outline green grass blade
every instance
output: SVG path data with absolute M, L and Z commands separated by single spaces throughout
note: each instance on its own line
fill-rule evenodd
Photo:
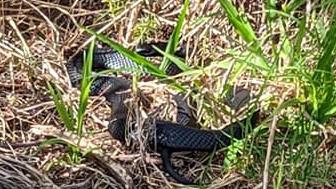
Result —
M 61 96 L 59 89 L 58 91 L 57 88 L 55 92 L 54 88 L 51 83 L 47 82 L 48 88 L 53 98 L 54 104 L 55 102 L 56 109 L 64 124 L 67 129 L 71 131 L 75 130 L 74 125 L 74 117 L 71 110 L 71 107 L 68 109 L 62 98 L 62 94 Z
M 244 17 L 240 16 L 238 12 L 231 2 L 227 0 L 218 0 L 223 8 L 227 14 L 228 18 L 230 22 L 234 27 L 239 35 L 243 38 L 246 43 L 249 44 L 249 50 L 251 51 L 261 58 L 260 62 L 262 65 L 262 67 L 269 68 L 267 64 L 267 60 L 263 54 L 263 53 L 258 42 L 256 35 L 247 19 Z
M 120 53 L 134 62 L 141 67 L 146 70 L 146 72 L 161 79 L 170 83 L 171 83 L 174 88 L 180 91 L 185 91 L 185 88 L 174 80 L 168 78 L 165 72 L 161 70 L 155 65 L 137 53 L 130 50 L 124 47 L 118 43 L 112 40 L 107 37 L 92 30 L 87 28 L 83 29 L 89 33 L 89 34 L 93 35 L 98 39 L 103 42 L 107 44 L 112 48 L 116 50 Z
M 41 143 L 38 147 L 40 149 L 41 149 L 48 145 L 61 144 L 66 145 L 70 145 L 69 143 L 62 139 L 58 138 L 52 138 L 47 140 L 46 140 Z
M 331 23 L 330 22 L 330 27 L 325 36 L 322 45 L 321 55 L 318 61 L 317 66 L 314 72 L 312 79 L 316 87 L 317 85 L 318 106 L 314 111 L 316 112 L 315 117 L 320 121 L 324 121 L 329 118 L 334 109 L 336 96 L 335 95 L 335 81 L 333 73 L 333 64 L 336 58 L 336 40 L 335 36 L 336 30 L 336 11 L 334 11 L 333 19 Z
M 85 63 L 83 67 L 83 73 L 81 83 L 81 91 L 79 103 L 79 108 L 77 118 L 77 134 L 80 138 L 82 136 L 83 128 L 83 122 L 85 114 L 85 112 L 88 102 L 90 90 L 92 82 L 92 66 L 93 56 L 94 44 L 94 40 L 93 40 L 90 45 L 89 50 L 87 54 L 87 58 L 84 57 L 85 61 Z
M 294 52 L 301 52 L 302 41 L 303 41 L 306 31 L 306 26 L 305 28 L 307 18 L 305 16 L 299 23 L 299 30 L 296 36 L 296 39 L 294 47 Z M 300 57 L 295 57 L 294 61 L 295 61 Z M 300 53 L 296 53 L 293 55 L 300 55 Z
M 174 54 L 178 45 L 182 28 L 183 24 L 189 5 L 189 0 L 185 0 L 184 3 L 183 7 L 179 16 L 177 24 L 168 42 L 165 52 L 165 54 Z M 169 58 L 165 56 L 164 56 L 161 64 L 160 65 L 160 70 L 165 70 L 168 68 L 169 64 Z
M 288 13 L 294 12 L 294 10 L 295 10 L 299 7 L 303 5 L 304 2 L 305 4 L 306 0 L 292 0 L 294 1 L 290 1 L 288 5 L 284 7 L 284 11 Z
M 190 67 L 178 58 L 161 50 L 155 46 L 153 46 L 153 48 L 163 55 L 178 66 L 183 72 L 186 71 L 190 71 L 191 69 Z
M 255 41 L 256 40 L 256 36 L 251 26 L 247 20 L 240 16 L 238 12 L 231 2 L 227 0 L 219 0 L 220 3 L 223 8 L 227 14 L 231 24 L 233 24 L 233 25 L 237 31 L 243 38 L 247 43 L 251 43 Z
M 322 54 L 318 62 L 316 70 L 314 73 L 313 78 L 315 80 L 319 80 L 323 77 L 329 81 L 332 81 L 333 78 L 331 74 L 332 70 L 332 65 L 335 59 L 335 53 L 332 53 L 335 51 L 336 45 L 336 40 L 335 36 L 336 28 L 336 24 L 332 24 L 331 25 L 331 26 L 325 37 L 322 46 L 323 44 L 323 49 Z M 336 16 L 334 16 L 334 23 L 336 22 Z
M 66 157 L 68 157 L 69 162 L 72 164 L 79 164 L 82 159 L 81 149 L 77 146 L 73 144 L 70 144 L 72 143 L 61 138 L 52 138 L 47 140 L 46 140 L 41 143 L 38 147 L 38 151 L 40 151 L 44 148 L 49 145 L 61 144 L 66 146 L 68 150 L 67 151 Z

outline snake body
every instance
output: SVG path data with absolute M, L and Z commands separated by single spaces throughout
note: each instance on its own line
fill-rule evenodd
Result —
M 177 100 L 178 116 L 177 123 L 168 121 L 158 120 L 155 123 L 154 133 L 149 142 L 152 147 L 156 147 L 161 156 L 165 170 L 177 181 L 184 184 L 193 184 L 193 182 L 177 174 L 171 164 L 170 159 L 172 153 L 184 151 L 199 151 L 212 152 L 218 149 L 222 148 L 231 144 L 231 137 L 235 139 L 242 139 L 244 136 L 244 127 L 249 120 L 247 118 L 241 121 L 232 124 L 221 130 L 206 130 L 190 127 L 186 127 L 192 120 L 190 111 L 185 102 Z M 93 82 L 91 86 L 91 95 L 103 95 L 111 105 L 112 109 L 112 113 L 115 120 L 110 122 L 108 128 L 112 137 L 122 142 L 125 142 L 126 134 L 126 122 L 127 108 L 123 102 L 127 95 L 117 93 L 131 88 L 131 84 L 129 80 L 111 76 L 98 76 Z M 93 53 L 93 69 L 99 70 L 123 68 L 136 68 L 136 64 L 113 49 L 109 48 L 96 48 Z M 78 86 L 81 79 L 81 72 L 83 65 L 83 54 L 79 53 L 71 59 L 67 65 L 67 68 L 72 85 Z M 159 55 L 157 53 L 150 44 L 146 44 L 135 50 L 140 54 L 147 57 Z M 182 71 L 174 64 L 170 64 L 167 73 L 169 75 L 174 75 Z M 248 98 L 246 91 L 242 91 L 238 98 L 238 102 L 233 104 L 241 103 Z M 175 54 L 183 58 L 185 51 L 182 49 Z M 252 126 L 255 124 L 256 114 L 253 115 L 250 121 Z M 154 44 L 164 50 L 166 44 Z

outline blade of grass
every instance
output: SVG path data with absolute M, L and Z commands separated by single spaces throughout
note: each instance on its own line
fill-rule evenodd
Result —
M 83 123 L 85 112 L 88 102 L 90 90 L 92 82 L 92 61 L 93 57 L 94 41 L 96 40 L 93 40 L 90 45 L 88 53 L 87 52 L 87 57 L 84 57 L 84 61 L 85 63 L 83 67 L 83 73 L 81 83 L 81 91 L 79 103 L 79 108 L 77 118 L 77 134 L 80 138 L 82 137 L 83 127 Z M 86 53 L 84 53 L 84 56 L 86 56 Z
M 163 55 L 178 66 L 183 72 L 186 71 L 190 71 L 191 69 L 190 67 L 178 58 L 161 50 L 158 47 L 154 46 L 153 47 L 154 49 Z
M 183 7 L 179 16 L 177 24 L 168 42 L 165 52 L 165 54 L 174 54 L 178 45 L 182 28 L 183 23 L 189 6 L 189 0 L 185 0 L 184 3 Z M 169 64 L 169 58 L 165 56 L 164 56 L 161 64 L 160 65 L 160 70 L 165 70 L 168 68 Z
M 52 138 L 50 139 L 49 139 L 45 141 L 44 141 L 38 146 L 38 150 L 40 150 L 46 146 L 49 145 L 60 144 L 67 145 L 69 146 L 70 144 L 66 141 L 59 138 Z
M 219 0 L 220 3 L 223 8 L 227 14 L 230 22 L 234 26 L 238 33 L 239 34 L 240 34 L 247 43 L 251 43 L 255 41 L 256 41 L 256 36 L 251 26 L 247 20 L 240 16 L 238 12 L 231 2 L 227 0 Z M 255 45 L 255 50 L 259 49 L 260 48 L 257 44 L 253 44 Z
M 64 124 L 67 129 L 71 131 L 75 130 L 74 125 L 74 118 L 73 113 L 71 107 L 67 107 L 63 100 L 59 90 L 55 89 L 57 90 L 55 92 L 54 88 L 51 83 L 47 82 L 48 88 L 53 98 L 54 104 L 55 102 L 56 109 Z
M 336 11 L 335 9 L 332 21 L 330 24 L 330 28 L 326 34 L 322 44 L 322 48 L 321 55 L 318 61 L 317 66 L 313 74 L 312 80 L 314 81 L 314 85 L 318 87 L 317 91 L 318 99 L 318 106 L 315 110 L 316 114 L 316 118 L 321 121 L 324 121 L 329 118 L 326 114 L 330 114 L 330 110 L 333 109 L 336 104 L 335 101 L 336 96 L 335 95 L 335 81 L 333 73 L 333 64 L 336 58 L 336 40 L 335 36 L 336 30 Z
M 66 155 L 68 158 L 70 163 L 73 164 L 79 164 L 82 159 L 81 152 L 81 148 L 80 150 L 79 146 L 74 145 L 67 141 L 63 139 L 59 138 L 53 138 L 46 140 L 39 145 L 38 147 L 38 151 L 40 151 L 44 148 L 49 145 L 61 144 L 66 146 L 68 150 L 67 154 Z
M 288 13 L 294 12 L 294 10 L 295 10 L 299 7 L 303 5 L 303 3 L 307 2 L 304 0 L 293 0 L 295 1 L 290 1 L 287 6 L 284 7 L 284 11 Z
M 250 24 L 247 19 L 239 15 L 238 11 L 236 9 L 229 0 L 218 0 L 223 8 L 227 14 L 228 18 L 230 22 L 234 27 L 239 35 L 243 38 L 246 43 L 249 44 L 249 50 L 255 54 L 260 57 L 259 63 L 261 64 L 261 67 L 268 68 L 269 68 L 268 64 L 266 63 L 268 62 L 266 58 L 263 53 L 256 36 Z M 268 71 L 267 69 L 264 71 Z
M 294 52 L 301 52 L 302 41 L 303 41 L 306 31 L 306 27 L 305 27 L 307 19 L 305 16 L 300 22 L 299 20 L 299 30 L 296 36 L 296 39 L 294 47 Z M 294 56 L 296 56 L 300 55 L 300 53 L 294 53 Z M 292 60 L 294 61 L 297 61 L 299 57 L 295 57 L 296 58 Z M 293 65 L 293 63 L 290 64 Z

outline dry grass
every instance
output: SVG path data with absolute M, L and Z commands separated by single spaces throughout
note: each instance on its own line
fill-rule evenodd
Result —
M 145 188 L 168 188 L 177 186 L 161 170 L 160 158 L 155 154 L 123 147 L 109 136 L 106 130 L 110 109 L 102 97 L 91 97 L 85 121 L 85 136 L 80 145 L 81 151 L 94 150 L 77 164 L 70 164 L 66 145 L 54 144 L 47 144 L 40 149 L 40 145 L 47 139 L 57 138 L 76 144 L 77 138 L 66 131 L 56 112 L 54 104 L 47 89 L 46 81 L 51 81 L 65 94 L 64 99 L 70 104 L 78 101 L 79 92 L 71 87 L 66 73 L 65 64 L 69 57 L 85 47 L 92 39 L 78 27 L 84 25 L 95 29 L 120 42 L 126 47 L 131 48 L 142 40 L 149 41 L 167 40 L 176 22 L 181 6 L 180 0 L 165 0 L 159 3 L 150 1 L 120 1 L 120 8 L 108 6 L 98 1 L 87 0 L 83 1 L 73 0 L 68 1 L 54 0 L 47 1 L 31 0 L 2 0 L 0 4 L 0 135 L 0 188 Z M 224 56 L 223 49 L 229 48 L 233 49 L 242 48 L 236 34 L 222 13 L 222 9 L 217 1 L 192 1 L 182 35 L 184 42 L 195 49 L 186 60 L 192 65 L 207 65 L 212 61 L 221 60 Z M 206 167 L 212 171 L 208 172 L 211 183 L 207 188 L 251 188 L 261 186 L 234 171 L 223 174 L 221 156 L 208 167 L 207 166 L 207 157 L 191 158 L 182 154 L 174 163 L 181 168 L 183 174 L 193 178 L 199 176 Z M 261 98 L 275 97 L 276 101 L 295 96 L 296 90 L 295 84 L 278 81 L 271 81 Z M 150 82 L 141 87 L 155 99 L 160 97 L 155 106 L 165 109 L 170 105 L 162 106 L 163 99 L 171 99 L 168 90 L 164 90 L 166 86 Z M 245 8 L 253 19 L 254 28 L 260 33 L 264 31 L 262 8 L 250 5 L 255 1 L 246 1 Z M 237 84 L 258 91 L 263 84 L 264 80 L 246 73 L 237 80 Z M 214 69 L 213 74 L 203 78 L 206 84 L 203 96 L 212 91 L 217 81 L 225 72 Z M 155 16 L 153 30 L 148 30 L 144 36 L 139 35 L 143 29 L 138 25 L 151 15 Z M 159 113 L 161 111 L 148 112 L 138 107 L 142 117 Z M 198 25 L 192 25 L 197 18 L 209 19 Z M 173 115 L 159 115 L 157 116 L 173 119 Z M 198 116 L 207 117 L 203 112 L 198 112 Z M 184 78 L 186 82 L 195 78 Z M 219 121 L 215 126 L 226 121 Z

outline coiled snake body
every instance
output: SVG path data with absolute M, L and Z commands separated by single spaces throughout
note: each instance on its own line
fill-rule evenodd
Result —
M 178 107 L 177 123 L 159 120 L 155 121 L 155 132 L 154 137 L 150 140 L 151 146 L 157 146 L 156 150 L 161 154 L 165 170 L 177 181 L 184 184 L 193 184 L 193 182 L 177 174 L 171 164 L 170 158 L 172 153 L 184 151 L 200 151 L 211 152 L 224 147 L 230 145 L 232 138 L 241 140 L 244 136 L 244 126 L 248 122 L 247 118 L 241 121 L 232 124 L 221 130 L 204 130 L 185 126 L 193 122 L 192 121 L 190 110 L 185 102 L 183 102 L 177 95 L 176 99 Z M 128 96 L 117 93 L 131 88 L 131 84 L 129 80 L 121 78 L 109 76 L 97 76 L 91 86 L 91 95 L 103 95 L 111 105 L 113 117 L 117 119 L 109 123 L 109 131 L 112 137 L 124 143 L 126 136 L 126 121 L 127 109 L 123 101 Z M 136 64 L 116 51 L 110 48 L 96 48 L 93 53 L 93 70 L 115 69 L 127 67 L 128 68 L 135 68 Z M 67 68 L 72 85 L 78 86 L 81 79 L 81 73 L 83 65 L 83 54 L 79 53 L 71 59 L 67 65 Z M 160 55 L 152 48 L 151 44 L 145 44 L 136 49 L 136 52 L 146 57 Z M 233 105 L 242 104 L 249 99 L 249 93 L 243 90 L 241 94 L 237 93 L 238 98 Z M 176 65 L 172 63 L 166 71 L 168 75 L 174 75 L 182 71 Z M 183 57 L 185 52 L 183 48 L 175 54 L 180 57 Z M 155 43 L 156 46 L 164 50 L 165 48 L 165 43 Z M 255 124 L 256 114 L 252 115 L 251 122 L 252 127 Z

